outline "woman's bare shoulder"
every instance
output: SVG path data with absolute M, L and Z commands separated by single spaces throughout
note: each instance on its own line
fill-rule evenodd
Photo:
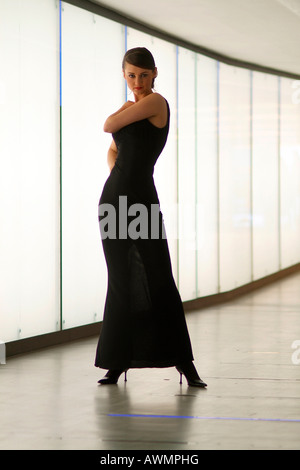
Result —
M 151 95 L 147 95 L 152 97 L 152 99 L 156 100 L 158 102 L 165 103 L 166 101 L 166 100 L 161 94 L 157 92 L 153 92 Z
M 167 107 L 167 101 L 160 93 L 154 92 L 153 93 L 147 96 L 146 99 L 147 97 L 151 101 L 158 111 L 159 112 L 164 111 Z

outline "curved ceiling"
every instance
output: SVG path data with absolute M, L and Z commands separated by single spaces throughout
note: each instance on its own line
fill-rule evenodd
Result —
M 300 0 L 100 0 L 91 0 L 95 3 L 118 13 L 126 17 L 185 41 L 218 54 L 245 62 L 300 76 Z

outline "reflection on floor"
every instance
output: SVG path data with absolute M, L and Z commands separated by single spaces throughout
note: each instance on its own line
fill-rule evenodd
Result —
M 98 387 L 97 380 L 105 374 L 93 366 L 97 338 L 92 338 L 7 359 L 6 365 L 0 365 L 0 449 L 116 449 L 179 450 L 212 449 L 300 449 L 300 273 L 232 302 L 186 314 L 194 351 L 195 363 L 201 376 L 208 384 L 207 390 L 188 387 L 184 380 L 181 386 L 175 368 L 159 369 L 129 370 L 127 383 L 121 375 L 118 385 Z

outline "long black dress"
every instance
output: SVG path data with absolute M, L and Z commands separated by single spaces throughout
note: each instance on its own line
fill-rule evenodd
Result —
M 105 184 L 99 203 L 99 219 L 102 241 L 108 272 L 108 286 L 103 321 L 95 359 L 95 366 L 105 369 L 121 369 L 151 367 L 169 367 L 194 360 L 181 299 L 173 278 L 168 246 L 164 231 L 162 215 L 159 209 L 159 201 L 153 179 L 154 166 L 165 145 L 168 136 L 170 115 L 168 102 L 168 120 L 165 128 L 158 128 L 147 119 L 132 123 L 113 134 L 118 150 L 116 162 Z M 107 204 L 114 208 L 116 225 L 109 223 Z M 142 206 L 148 213 L 147 223 L 139 216 L 141 212 L 133 210 Z M 132 208 L 132 215 L 128 216 L 124 207 Z M 124 225 L 131 235 L 125 236 Z M 158 216 L 160 225 L 159 236 L 157 226 Z M 148 225 L 147 237 L 144 229 Z M 157 217 L 150 216 L 152 211 Z M 139 230 L 141 236 L 137 238 Z

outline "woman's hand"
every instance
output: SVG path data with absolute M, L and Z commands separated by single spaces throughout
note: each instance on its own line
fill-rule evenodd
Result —
M 107 155 L 107 161 L 109 168 L 110 172 L 113 168 L 117 157 L 117 147 L 114 140 L 112 140 L 112 142 L 109 148 Z
M 112 131 L 106 130 L 109 123 L 113 118 L 125 110 L 129 108 L 133 105 L 135 104 L 135 103 L 131 101 L 128 101 L 124 103 L 121 108 L 106 119 L 104 126 L 104 132 L 109 132 L 111 133 L 115 131 Z
M 132 101 L 128 101 L 124 103 L 124 104 L 116 114 L 130 107 L 136 103 Z

